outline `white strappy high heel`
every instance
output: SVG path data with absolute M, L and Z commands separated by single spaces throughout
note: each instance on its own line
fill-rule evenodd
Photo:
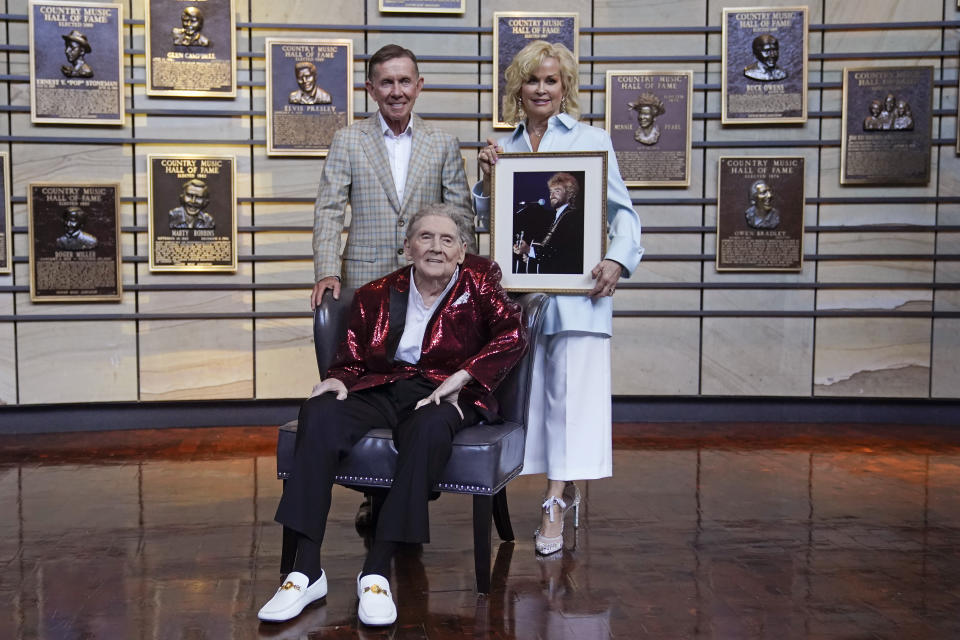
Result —
M 574 525 L 575 529 L 579 527 L 579 509 L 582 498 L 579 489 L 573 482 L 568 482 L 564 490 L 562 497 L 548 496 L 541 506 L 551 523 L 555 521 L 553 509 L 554 504 L 560 508 L 561 529 L 559 535 L 552 537 L 541 536 L 541 529 L 539 528 L 534 532 L 536 552 L 541 555 L 549 555 L 561 550 L 563 546 L 563 522 L 566 512 L 572 508 L 574 513 Z M 572 495 L 569 491 L 572 486 Z

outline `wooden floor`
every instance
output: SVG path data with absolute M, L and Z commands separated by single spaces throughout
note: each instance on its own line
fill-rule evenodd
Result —
M 274 428 L 196 429 L 0 438 L 0 639 L 206 639 L 253 638 L 529 638 L 589 640 L 595 638 L 960 639 L 960 428 L 704 424 L 700 425 L 617 425 L 614 478 L 583 483 L 586 506 L 578 533 L 568 524 L 565 551 L 547 559 L 535 557 L 531 534 L 537 524 L 542 478 L 518 478 L 508 489 L 517 541 L 503 544 L 494 537 L 494 589 L 488 598 L 474 593 L 470 498 L 446 495 L 432 505 L 433 543 L 396 558 L 393 581 L 399 608 L 398 624 L 385 630 L 358 629 L 354 583 L 365 545 L 352 528 L 358 493 L 337 488 L 324 555 L 331 593 L 290 624 L 259 625 L 255 613 L 279 585 L 280 529 L 271 521 L 280 491 L 273 460 Z

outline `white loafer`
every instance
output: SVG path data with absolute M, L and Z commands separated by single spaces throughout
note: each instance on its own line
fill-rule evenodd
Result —
M 395 622 L 397 617 L 397 610 L 389 586 L 389 582 L 385 577 L 375 574 L 370 574 L 360 579 L 358 587 L 359 594 L 358 615 L 360 621 L 364 624 L 370 626 L 378 626 L 389 625 Z
M 313 584 L 308 586 L 308 576 L 299 572 L 291 572 L 272 598 L 259 610 L 258 617 L 261 621 L 274 622 L 280 622 L 289 620 L 299 615 L 307 605 L 327 595 L 328 585 L 325 571 Z

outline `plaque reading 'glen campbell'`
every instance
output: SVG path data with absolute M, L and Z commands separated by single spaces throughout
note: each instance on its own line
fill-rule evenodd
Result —
M 353 63 L 352 40 L 290 40 L 267 38 L 265 42 L 267 58 L 267 155 L 325 156 L 336 130 L 351 125 L 353 108 Z
M 122 125 L 124 121 L 124 106 L 122 72 L 122 5 L 101 3 L 53 2 L 33 0 L 29 6 L 29 31 L 31 91 L 31 122 L 100 125 Z
M 719 164 L 716 267 L 718 271 L 730 270 L 771 271 L 800 271 L 803 258 L 804 158 L 793 156 L 773 157 L 744 156 L 740 157 L 720 157 Z
M 841 167 L 841 184 L 927 184 L 930 178 L 933 66 L 844 68 Z
M 152 96 L 211 97 L 234 97 L 236 93 L 236 67 L 235 14 L 233 0 L 146 0 L 146 93 Z
M 0 214 L 0 273 L 11 273 L 12 250 L 11 217 L 9 163 L 9 155 L 3 151 L 0 155 L 0 182 L 0 206 L 2 210 Z
M 627 186 L 688 186 L 690 182 L 693 71 L 606 71 L 606 128 L 611 137 L 621 173 Z
M 120 301 L 122 293 L 119 230 L 119 184 L 63 183 L 33 183 L 28 186 L 30 291 L 33 302 L 56 301 Z
M 501 103 L 506 83 L 504 72 L 518 52 L 532 40 L 542 40 L 552 43 L 563 43 L 573 54 L 575 59 L 579 60 L 579 13 L 494 12 L 493 17 L 493 66 L 495 78 L 493 84 L 493 127 L 498 128 L 508 128 L 514 125 L 503 121 Z
M 234 156 L 150 155 L 148 159 L 149 181 L 149 216 L 150 271 L 236 271 L 237 263 L 236 209 L 235 204 L 235 160 Z
M 801 123 L 807 120 L 807 63 L 808 11 L 806 7 L 778 7 L 774 8 L 731 8 L 723 10 L 722 89 L 722 124 L 751 123 Z

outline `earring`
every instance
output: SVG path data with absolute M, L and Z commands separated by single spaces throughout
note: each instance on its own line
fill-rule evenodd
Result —
M 516 100 L 516 105 L 518 113 L 523 113 L 522 100 L 518 97 Z
M 561 112 L 566 112 L 566 96 L 564 95 L 561 100 L 560 109 Z

